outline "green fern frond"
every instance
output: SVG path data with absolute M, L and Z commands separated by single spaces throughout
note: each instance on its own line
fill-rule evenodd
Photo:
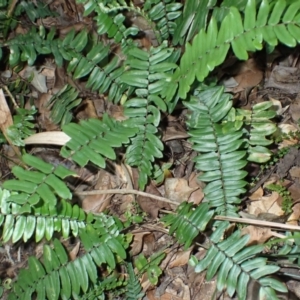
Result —
M 92 228 L 87 227 L 87 231 L 81 230 L 80 235 L 86 253 L 73 261 L 69 261 L 67 253 L 61 243 L 56 238 L 53 242 L 54 248 L 44 244 L 43 258 L 42 262 L 34 257 L 30 257 L 28 261 L 29 265 L 28 269 L 22 269 L 17 280 L 13 286 L 13 290 L 9 295 L 8 299 L 12 300 L 21 299 L 31 299 L 35 292 L 38 299 L 64 299 L 77 298 L 83 293 L 87 292 L 91 284 L 97 284 L 98 280 L 98 272 L 97 268 L 104 264 L 114 269 L 116 262 L 116 254 L 123 260 L 126 256 L 125 250 L 120 242 L 106 231 L 104 235 L 100 235 Z
M 135 261 L 135 265 L 141 274 L 146 273 L 149 280 L 152 285 L 157 285 L 158 281 L 159 278 L 162 273 L 162 270 L 159 265 L 165 257 L 166 255 L 163 251 L 159 251 L 154 253 L 147 259 L 142 253 L 137 257 Z
M 55 124 L 61 124 L 61 126 L 65 125 L 71 122 L 72 118 L 72 115 L 71 110 L 80 104 L 82 100 L 81 98 L 78 98 L 78 91 L 73 87 L 67 84 L 62 88 L 59 92 L 52 96 L 47 105 L 47 106 L 52 108 L 51 109 L 50 117 Z
M 201 29 L 206 27 L 207 19 L 213 4 L 214 6 L 216 3 L 216 1 L 205 0 L 201 1 L 197 0 L 187 0 L 185 3 L 182 15 L 178 19 L 176 28 L 174 32 L 173 40 L 172 41 L 175 46 L 179 43 L 182 44 L 185 42 L 189 42 L 195 35 Z M 216 8 L 212 11 L 214 12 Z
M 110 53 L 109 46 L 106 46 L 100 42 L 89 45 L 88 33 L 84 30 L 77 34 L 72 29 L 63 40 L 59 39 L 55 39 L 55 31 L 54 27 L 47 35 L 45 30 L 41 30 L 38 34 L 34 27 L 31 31 L 24 35 L 18 35 L 4 44 L 0 45 L 1 48 L 5 47 L 9 47 L 10 52 L 9 59 L 10 66 L 14 67 L 23 61 L 27 61 L 29 65 L 33 65 L 36 60 L 37 54 L 53 54 L 55 61 L 58 66 L 62 65 L 65 59 L 68 63 L 67 71 L 73 74 L 74 78 L 78 79 L 87 76 L 87 87 L 96 90 L 100 93 L 108 93 L 109 99 L 118 102 L 129 87 L 120 83 L 119 76 L 123 73 L 124 69 L 119 67 L 120 63 L 117 56 L 110 60 L 108 57 Z M 82 54 L 84 49 L 87 54 Z
M 172 37 L 176 29 L 176 20 L 180 17 L 182 13 L 181 8 L 182 8 L 182 4 L 176 1 L 172 0 L 165 0 L 161 1 L 155 0 L 146 0 L 143 7 L 142 12 L 142 16 L 147 20 L 148 20 L 154 24 L 159 33 L 159 39 L 158 41 L 160 45 L 164 40 L 168 40 L 171 36 Z
M 206 29 L 201 29 L 199 33 L 194 37 L 192 44 L 187 43 L 184 54 L 181 59 L 180 66 L 175 72 L 171 83 L 167 86 L 164 94 L 171 100 L 179 85 L 178 96 L 185 99 L 195 79 L 202 82 L 213 69 L 224 61 L 231 45 L 233 51 L 237 58 L 244 60 L 248 58 L 248 51 L 254 51 L 262 49 L 264 41 L 271 46 L 275 46 L 280 42 L 290 47 L 295 47 L 300 40 L 300 5 L 298 1 L 287 5 L 285 0 L 276 1 L 275 5 L 270 5 L 268 0 L 262 0 L 258 10 L 256 10 L 256 0 L 248 0 L 244 13 L 243 19 L 237 7 L 231 7 L 229 13 L 224 19 L 219 28 L 215 18 L 211 19 Z
M 7 242 L 11 239 L 14 244 L 21 239 L 26 243 L 31 237 L 35 236 L 35 241 L 37 242 L 41 241 L 44 237 L 49 241 L 53 236 L 54 232 L 60 232 L 64 238 L 68 238 L 71 232 L 73 236 L 77 236 L 80 228 L 84 228 L 91 217 L 86 215 L 84 211 L 76 205 L 72 205 L 64 200 L 62 200 L 54 207 L 50 207 L 45 204 L 39 207 L 35 207 L 23 205 L 23 206 L 17 204 L 10 201 L 11 194 L 6 190 L 0 190 L 0 226 L 2 226 L 2 239 L 5 244 Z
M 100 35 L 107 34 L 108 38 L 114 39 L 115 43 L 120 43 L 123 51 L 126 52 L 133 44 L 131 37 L 137 35 L 140 30 L 136 27 L 127 27 L 124 25 L 125 17 L 122 13 L 119 13 L 119 11 L 127 10 L 131 8 L 131 6 L 128 6 L 125 1 L 119 1 L 122 3 L 114 2 L 112 6 L 111 1 L 91 0 L 76 0 L 77 3 L 83 3 L 85 10 L 84 15 L 87 16 L 92 12 L 97 15 L 93 18 L 97 23 L 97 33 Z
M 257 256 L 263 249 L 264 245 L 246 246 L 250 237 L 247 235 L 241 236 L 240 231 L 235 231 L 227 240 L 222 240 L 225 229 L 229 226 L 229 222 L 221 222 L 217 228 L 209 238 L 211 244 L 204 258 L 199 261 L 193 256 L 190 261 L 195 268 L 195 272 L 201 272 L 207 270 L 206 276 L 207 280 L 211 280 L 217 273 L 217 289 L 221 291 L 226 288 L 230 297 L 237 293 L 239 300 L 246 299 L 248 289 L 244 288 L 248 285 L 250 279 L 257 281 L 261 285 L 260 294 L 267 297 L 263 299 L 278 299 L 274 290 L 282 292 L 287 292 L 285 285 L 274 278 L 268 276 L 279 270 L 278 266 L 267 264 L 267 259 L 262 257 Z M 272 298 L 268 297 L 272 294 Z
M 166 226 L 170 226 L 169 233 L 171 234 L 175 233 L 176 239 L 181 243 L 185 243 L 185 250 L 191 245 L 193 241 L 199 234 L 205 230 L 208 223 L 211 219 L 214 213 L 214 209 L 212 211 L 207 203 L 200 204 L 197 208 L 193 209 L 192 204 L 184 202 L 176 209 L 176 214 L 172 214 L 165 216 L 162 220 Z
M 121 77 L 121 81 L 135 88 L 135 97 L 127 100 L 124 104 L 124 114 L 130 118 L 124 122 L 127 126 L 139 128 L 136 136 L 131 139 L 131 145 L 127 148 L 126 155 L 127 163 L 132 166 L 137 166 L 139 170 L 139 186 L 142 190 L 147 183 L 148 179 L 152 174 L 153 168 L 152 164 L 156 158 L 162 158 L 163 145 L 161 141 L 157 136 L 157 128 L 160 122 L 160 110 L 166 111 L 167 107 L 165 103 L 159 95 L 164 85 L 164 79 L 168 76 L 168 72 L 173 69 L 176 65 L 168 60 L 172 56 L 173 48 L 166 48 L 166 42 L 159 47 L 155 48 L 151 48 L 149 52 L 143 51 L 137 48 L 133 48 L 129 50 L 127 63 L 128 69 Z
M 48 5 L 41 1 L 27 2 L 29 1 L 20 1 L 16 7 L 14 12 L 15 16 L 20 16 L 24 11 L 32 23 L 37 21 L 36 20 L 36 19 L 56 16 L 57 14 L 50 10 Z
M 86 121 L 83 121 L 79 124 L 71 123 L 67 125 L 63 126 L 63 130 L 71 139 L 62 149 L 60 153 L 64 158 L 71 158 L 81 166 L 85 166 L 90 161 L 100 167 L 105 168 L 105 157 L 112 159 L 116 159 L 116 155 L 113 148 L 120 147 L 124 144 L 129 143 L 129 139 L 137 133 L 138 129 L 131 127 L 125 127 L 122 122 L 118 122 L 111 118 L 106 114 L 104 113 L 102 121 L 95 119 L 90 119 Z
M 77 176 L 75 173 L 60 165 L 56 167 L 34 156 L 25 153 L 22 157 L 22 161 L 27 165 L 35 169 L 35 171 L 31 170 L 26 170 L 19 166 L 14 166 L 12 169 L 12 173 L 19 179 L 15 179 L 4 181 L 3 188 L 20 193 L 10 196 L 9 200 L 17 204 L 22 205 L 24 210 L 28 210 L 31 206 L 36 205 L 42 200 L 51 207 L 55 206 L 57 202 L 57 197 L 64 199 L 72 199 L 72 194 L 64 181 L 61 180 L 69 176 Z
M 242 179 L 248 174 L 241 169 L 247 164 L 246 155 L 246 151 L 240 149 L 244 143 L 242 130 L 233 126 L 225 127 L 221 122 L 228 114 L 232 106 L 231 95 L 223 93 L 223 87 L 215 87 L 202 92 L 195 98 L 188 102 L 184 103 L 192 112 L 187 123 L 190 129 L 188 133 L 191 137 L 190 140 L 193 144 L 193 149 L 200 153 L 195 159 L 196 169 L 205 173 L 199 176 L 200 181 L 209 182 L 203 190 L 205 194 L 205 199 L 212 207 L 216 207 L 218 214 L 232 215 L 236 216 L 236 204 L 240 203 L 239 195 L 246 191 L 243 187 L 248 183 Z
M 137 277 L 134 272 L 134 270 L 131 263 L 128 263 L 127 265 L 127 269 L 129 277 L 128 282 L 126 287 L 127 287 L 125 295 L 127 300 L 137 300 L 141 299 L 144 295 L 141 285 Z
M 276 116 L 276 111 L 270 109 L 274 104 L 270 101 L 260 103 L 256 104 L 252 107 L 250 111 L 239 109 L 237 111 L 237 115 L 243 117 L 244 124 L 250 126 L 248 133 L 249 148 L 248 149 L 248 161 L 254 161 L 260 163 L 265 162 L 269 160 L 272 154 L 265 146 L 270 145 L 273 141 L 266 138 L 275 132 L 277 128 L 275 124 L 270 120 Z
M 124 290 L 125 285 L 125 281 L 121 277 L 117 277 L 115 276 L 117 275 L 113 274 L 109 276 L 104 278 L 99 282 L 99 280 L 97 283 L 90 286 L 88 291 L 82 296 L 79 298 L 82 300 L 94 300 L 98 299 L 100 300 L 104 300 L 106 295 L 109 291 L 114 295 L 118 295 L 123 294 L 122 289 L 123 288 Z
M 30 108 L 32 109 L 28 109 L 18 108 L 16 110 L 16 114 L 13 118 L 13 122 L 14 124 L 10 126 L 9 127 L 6 132 L 7 135 L 15 146 L 25 146 L 24 139 L 35 133 L 34 129 L 34 125 L 31 121 L 35 120 L 34 119 L 34 115 L 37 111 L 35 107 Z

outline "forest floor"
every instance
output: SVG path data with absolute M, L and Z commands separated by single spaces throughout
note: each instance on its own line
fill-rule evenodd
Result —
M 76 171 L 80 178 L 68 183 L 77 196 L 77 201 L 85 211 L 97 213 L 105 211 L 117 216 L 122 220 L 128 218 L 129 212 L 133 216 L 146 216 L 146 222 L 133 226 L 131 232 L 134 238 L 131 247 L 131 255 L 136 256 L 142 253 L 147 257 L 156 252 L 166 250 L 166 257 L 160 265 L 163 272 L 156 286 L 151 285 L 147 278 L 141 280 L 142 286 L 149 300 L 160 299 L 166 300 L 185 299 L 230 299 L 224 294 L 216 293 L 216 280 L 206 282 L 205 273 L 197 274 L 188 264 L 189 257 L 192 252 L 197 258 L 202 258 L 206 251 L 201 245 L 206 242 L 200 238 L 197 245 L 185 251 L 169 236 L 167 231 L 159 222 L 161 215 L 174 210 L 183 199 L 198 204 L 203 200 L 203 183 L 198 181 L 193 159 L 196 155 L 188 141 L 185 123 L 187 112 L 183 107 L 178 107 L 172 115 L 165 114 L 162 118 L 161 137 L 166 146 L 160 165 L 166 168 L 164 181 L 159 184 L 151 181 L 144 191 L 149 195 L 115 194 L 84 195 L 80 192 L 93 190 L 124 189 L 133 189 L 137 187 L 138 172 L 121 161 L 112 163 L 104 170 L 90 167 L 80 168 L 59 156 L 60 147 L 54 145 L 46 147 L 27 146 L 25 150 L 52 164 L 61 164 Z M 269 100 L 273 102 L 277 113 L 275 121 L 286 135 L 274 136 L 274 142 L 270 149 L 276 154 L 271 163 L 263 168 L 256 164 L 251 164 L 248 168 L 250 185 L 248 193 L 244 196 L 239 215 L 245 219 L 245 224 L 240 225 L 243 232 L 251 235 L 251 243 L 264 243 L 284 236 L 284 230 L 281 225 L 297 226 L 300 215 L 300 153 L 299 149 L 300 93 L 300 48 L 290 49 L 279 46 L 271 55 L 261 52 L 251 56 L 247 61 L 241 61 L 229 56 L 224 64 L 214 72 L 218 79 L 234 97 L 235 107 L 250 109 L 254 104 Z M 107 101 L 106 96 L 90 92 L 80 80 L 75 81 L 68 75 L 65 67 L 57 67 L 52 57 L 47 57 L 44 61 L 31 67 L 27 66 L 13 76 L 25 78 L 33 72 L 35 77 L 30 86 L 30 91 L 23 106 L 29 108 L 32 104 L 37 108 L 38 114 L 35 119 L 35 129 L 46 132 L 62 130 L 50 119 L 51 107 L 47 106 L 49 99 L 67 83 L 77 88 L 83 101 L 74 111 L 74 120 L 78 121 L 90 118 L 101 118 L 105 112 L 117 120 L 123 119 L 122 106 Z M 14 245 L 7 244 L 0 247 L 0 275 L 3 287 L 9 288 L 11 280 L 15 279 L 20 269 L 26 268 L 28 256 L 41 257 L 44 240 L 37 244 L 31 239 L 28 243 L 20 242 Z M 49 17 L 39 20 L 37 25 L 42 24 L 47 27 L 56 26 L 63 36 L 74 27 L 76 31 L 94 27 L 92 18 L 85 18 L 79 22 L 78 14 L 82 13 L 82 8 L 73 1 L 65 1 L 55 0 L 48 7 L 57 13 L 57 17 Z M 10 146 L 2 144 L 0 162 L 1 183 L 13 177 L 11 169 L 19 160 Z M 282 276 L 291 292 L 285 299 L 300 299 L 300 286 L 298 281 Z M 71 258 L 75 258 L 82 250 L 76 237 L 63 241 Z M 258 299 L 256 286 L 252 283 L 249 287 L 248 299 Z M 280 272 L 299 274 L 298 269 L 287 264 Z M 7 86 L 4 79 L 8 71 L 5 67 L 0 70 L 2 86 Z M 174 205 L 153 198 L 159 196 L 174 200 Z M 141 47 L 149 47 L 149 40 L 140 38 Z M 276 222 L 279 227 L 273 228 L 268 227 L 266 221 Z M 29 29 L 18 26 L 15 33 L 19 34 Z M 31 26 L 29 19 L 22 23 Z M 278 188 L 267 188 L 271 183 Z M 286 153 L 280 150 L 290 146 Z M 270 246 L 270 255 L 274 249 Z M 4 87 L 4 94 L 8 95 Z M 254 220 L 251 225 L 249 220 Z

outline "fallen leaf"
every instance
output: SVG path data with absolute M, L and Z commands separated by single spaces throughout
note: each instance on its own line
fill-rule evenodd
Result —
M 197 176 L 196 172 L 192 172 L 189 178 L 188 183 L 190 187 L 191 188 L 195 188 L 196 190 L 191 193 L 189 198 L 188 201 L 197 205 L 202 201 L 204 197 L 203 188 L 205 187 L 205 183 L 198 180 L 198 174 Z
M 249 196 L 249 199 L 252 200 L 257 200 L 261 199 L 262 195 L 263 197 L 264 192 L 262 187 L 261 187 L 257 189 L 254 193 Z
M 273 236 L 272 232 L 270 228 L 266 228 L 254 226 L 250 225 L 242 229 L 242 234 L 245 235 L 247 234 L 250 235 L 250 238 L 248 242 L 248 245 L 252 245 L 259 244 L 266 242 L 267 240 Z
M 293 225 L 298 226 L 298 221 L 300 218 L 300 203 L 295 203 L 297 204 L 293 205 L 292 209 L 293 211 L 289 217 L 286 223 L 290 225 Z
M 261 199 L 257 201 L 251 201 L 249 205 L 248 206 L 248 213 L 253 214 L 257 216 L 261 213 L 265 213 L 266 212 L 274 214 L 278 216 L 284 215 L 284 211 L 280 208 L 282 207 L 278 204 L 278 201 L 280 197 L 278 193 L 273 191 L 271 195 L 261 197 Z
M 141 253 L 143 246 L 143 240 L 144 236 L 149 234 L 152 232 L 146 231 L 145 232 L 141 232 L 133 233 L 133 241 L 131 245 L 131 249 L 130 252 L 132 256 L 139 255 L 137 254 Z
M 95 195 L 87 195 L 82 201 L 82 207 L 84 211 L 97 213 L 101 212 L 106 209 L 110 202 L 112 195 L 110 194 L 97 194 Z M 112 188 L 111 183 L 111 174 L 102 169 L 100 169 L 98 178 L 94 189 L 97 190 L 103 190 L 110 189 Z
M 75 246 L 73 248 L 69 253 L 69 257 L 71 261 L 74 261 L 77 257 L 80 247 L 80 242 L 77 242 Z
M 300 167 L 292 167 L 289 172 L 290 176 L 293 178 L 300 178 Z
M 171 262 L 169 265 L 169 268 L 175 268 L 173 267 L 183 266 L 187 264 L 189 260 L 191 251 L 192 251 L 192 247 L 190 250 L 184 251 L 178 251 L 175 256 L 175 257 Z
M 169 199 L 179 204 L 183 202 L 188 200 L 192 192 L 199 188 L 198 187 L 194 188 L 189 187 L 188 182 L 186 179 L 180 178 L 167 178 L 165 181 L 165 196 Z

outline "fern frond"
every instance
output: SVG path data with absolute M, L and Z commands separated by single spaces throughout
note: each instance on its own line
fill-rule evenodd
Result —
M 10 201 L 10 197 L 11 195 L 8 190 L 0 190 L 0 226 L 2 226 L 2 239 L 4 243 L 8 242 L 11 239 L 14 244 L 21 239 L 26 243 L 31 237 L 35 236 L 35 241 L 38 242 L 44 237 L 49 241 L 53 236 L 54 232 L 60 232 L 64 238 L 68 238 L 71 232 L 73 236 L 77 236 L 80 228 L 86 227 L 88 217 L 83 210 L 76 205 L 71 206 L 71 204 L 62 199 L 55 207 L 50 207 L 45 204 L 38 207 L 29 207 L 25 205 L 22 206 Z
M 182 44 L 185 42 L 189 42 L 199 30 L 206 27 L 207 20 L 211 7 L 208 5 L 211 5 L 211 1 L 207 0 L 202 1 L 194 0 L 187 0 L 185 3 L 182 15 L 178 19 L 176 28 L 174 32 L 173 40 L 172 41 L 175 46 L 179 43 Z M 216 8 L 212 11 L 215 12 Z
M 214 213 L 214 210 L 211 210 L 207 203 L 200 204 L 197 208 L 193 209 L 191 203 L 184 202 L 176 209 L 176 214 L 172 214 L 165 216 L 162 220 L 166 226 L 171 226 L 168 233 L 172 234 L 175 233 L 176 239 L 181 243 L 185 243 L 185 250 L 191 245 L 193 240 L 199 235 L 199 233 L 204 231 L 208 223 L 211 219 Z
M 228 114 L 232 106 L 231 95 L 223 93 L 223 87 L 215 87 L 202 92 L 195 98 L 188 102 L 184 103 L 192 112 L 187 123 L 190 129 L 188 133 L 191 136 L 190 140 L 193 144 L 193 149 L 200 153 L 195 159 L 196 169 L 205 173 L 199 176 L 200 181 L 209 182 L 203 190 L 205 194 L 205 199 L 212 207 L 216 207 L 217 213 L 236 216 L 236 204 L 240 203 L 239 195 L 246 191 L 243 187 L 248 183 L 242 179 L 248 174 L 241 169 L 247 164 L 246 155 L 246 151 L 240 149 L 244 142 L 242 129 L 232 126 L 228 129 L 221 122 Z
M 72 194 L 66 184 L 61 180 L 69 176 L 75 176 L 77 174 L 60 165 L 56 167 L 38 158 L 28 154 L 24 154 L 22 157 L 22 161 L 27 165 L 35 169 L 36 170 L 26 170 L 19 166 L 14 166 L 12 169 L 12 173 L 19 179 L 15 179 L 4 181 L 3 188 L 20 193 L 10 196 L 9 200 L 17 204 L 22 205 L 24 210 L 28 210 L 30 206 L 37 205 L 41 199 L 47 204 L 53 208 L 57 202 L 57 197 L 64 199 L 72 199 Z
M 221 222 L 217 228 L 209 238 L 211 244 L 205 256 L 202 260 L 198 261 L 195 257 L 191 258 L 191 262 L 195 267 L 195 272 L 201 272 L 207 270 L 206 276 L 207 280 L 211 280 L 217 273 L 217 290 L 222 291 L 225 287 L 230 297 L 236 292 L 239 300 L 246 300 L 247 292 L 246 287 L 250 279 L 257 281 L 261 285 L 260 292 L 261 295 L 272 295 L 273 298 L 268 297 L 265 299 L 278 299 L 274 290 L 282 292 L 287 292 L 285 285 L 277 280 L 268 276 L 279 270 L 278 266 L 267 264 L 267 259 L 262 257 L 257 256 L 263 249 L 264 245 L 246 246 L 250 237 L 247 235 L 241 236 L 240 231 L 235 231 L 227 240 L 222 240 L 225 229 L 229 226 L 229 222 Z
M 128 263 L 127 265 L 127 269 L 129 277 L 128 282 L 126 287 L 127 287 L 125 295 L 127 300 L 137 300 L 141 299 L 144 295 L 141 285 L 137 277 L 134 272 L 134 270 L 131 263 Z
M 83 230 L 79 233 L 86 252 L 83 256 L 77 258 L 73 261 L 69 261 L 67 253 L 61 243 L 56 238 L 53 242 L 54 248 L 44 244 L 43 258 L 41 262 L 33 256 L 29 258 L 29 265 L 28 269 L 22 269 L 13 287 L 8 299 L 24 299 L 24 294 L 26 299 L 31 299 L 35 292 L 38 299 L 59 299 L 60 296 L 63 299 L 77 298 L 83 293 L 87 292 L 90 285 L 99 283 L 97 266 L 107 265 L 114 270 L 116 263 L 116 254 L 122 259 L 126 258 L 126 253 L 122 244 L 119 241 L 120 234 L 116 237 L 108 233 L 108 228 L 104 232 L 99 232 L 88 226 L 85 231 Z M 100 284 L 105 283 L 100 281 Z M 105 290 L 105 285 L 102 289 Z
M 171 36 L 172 37 L 175 31 L 177 26 L 175 21 L 180 17 L 182 13 L 181 9 L 183 4 L 177 2 L 173 0 L 165 0 L 161 1 L 153 0 L 146 0 L 143 7 L 142 12 L 142 16 L 147 20 L 148 20 L 154 24 L 159 33 L 159 37 L 158 42 L 160 45 L 164 40 L 168 40 Z
M 270 119 L 275 118 L 276 114 L 275 110 L 269 110 L 273 105 L 272 101 L 269 101 L 256 104 L 251 108 L 251 116 L 247 114 L 245 121 L 244 121 L 246 125 L 250 125 L 249 134 L 249 143 L 251 146 L 248 150 L 248 160 L 258 162 L 260 163 L 269 160 L 272 154 L 265 146 L 270 145 L 273 141 L 266 138 L 268 136 L 272 134 L 276 131 L 276 125 Z M 241 110 L 239 110 L 237 114 L 241 114 Z M 256 149 L 260 149 L 257 152 Z
M 143 189 L 152 173 L 153 169 L 153 163 L 155 159 L 163 157 L 162 151 L 164 146 L 161 141 L 157 136 L 157 128 L 160 122 L 160 110 L 166 111 L 167 107 L 165 103 L 159 95 L 164 85 L 164 79 L 168 76 L 168 72 L 173 69 L 176 65 L 168 60 L 172 56 L 173 48 L 166 48 L 166 42 L 159 47 L 155 48 L 151 48 L 149 52 L 143 51 L 137 48 L 130 49 L 128 53 L 128 59 L 126 62 L 128 66 L 128 70 L 121 76 L 121 80 L 125 83 L 136 88 L 135 93 L 135 97 L 127 100 L 124 104 L 124 114 L 130 118 L 124 122 L 127 126 L 139 128 L 136 136 L 131 139 L 131 145 L 127 148 L 126 155 L 127 163 L 132 166 L 137 166 L 139 170 L 139 187 Z
M 125 127 L 122 122 L 117 122 L 104 113 L 102 121 L 95 119 L 90 119 L 86 121 L 83 121 L 79 124 L 71 123 L 67 125 L 63 126 L 63 130 L 71 139 L 62 149 L 60 153 L 64 158 L 71 158 L 81 166 L 85 166 L 90 161 L 100 167 L 105 168 L 105 157 L 113 160 L 117 157 L 113 148 L 120 147 L 124 144 L 129 143 L 129 139 L 137 133 L 138 129 L 131 127 Z
M 123 73 L 124 69 L 119 67 L 120 63 L 118 57 L 115 56 L 113 59 L 109 59 L 110 52 L 109 47 L 100 42 L 95 43 L 91 46 L 88 45 L 88 34 L 84 30 L 77 34 L 72 29 L 63 40 L 59 39 L 55 39 L 55 31 L 54 27 L 47 35 L 44 30 L 38 33 L 34 28 L 25 35 L 18 35 L 4 44 L 0 45 L 0 47 L 8 47 L 10 51 L 9 62 L 10 66 L 14 67 L 23 61 L 27 61 L 29 65 L 33 65 L 37 57 L 37 53 L 42 54 L 53 54 L 55 61 L 58 66 L 62 65 L 64 60 L 69 61 L 67 71 L 73 74 L 74 78 L 78 79 L 87 76 L 87 88 L 91 88 L 94 92 L 96 90 L 100 93 L 108 93 L 109 99 L 118 102 L 129 87 L 120 83 L 119 76 Z M 87 54 L 82 54 L 84 49 Z
M 236 7 L 231 7 L 229 13 L 222 22 L 219 28 L 215 18 L 211 19 L 206 29 L 201 29 L 199 33 L 194 37 L 192 44 L 187 43 L 184 54 L 181 59 L 180 66 L 175 72 L 171 83 L 167 86 L 164 94 L 171 100 L 179 85 L 178 96 L 185 99 L 195 79 L 202 82 L 213 69 L 224 61 L 229 50 L 230 46 L 237 58 L 244 60 L 248 58 L 248 51 L 254 51 L 263 49 L 263 41 L 274 47 L 280 42 L 290 47 L 294 47 L 300 40 L 300 19 L 299 15 L 300 7 L 299 3 L 295 2 L 287 5 L 285 0 L 276 1 L 275 5 L 270 5 L 268 0 L 262 0 L 258 12 L 256 9 L 256 0 L 248 0 L 244 13 L 243 20 L 241 14 Z
M 71 122 L 72 118 L 72 115 L 71 110 L 80 104 L 82 100 L 81 98 L 78 98 L 78 91 L 73 87 L 67 84 L 62 88 L 59 92 L 52 96 L 47 105 L 47 106 L 52 108 L 51 109 L 50 117 L 55 124 L 61 124 L 61 126 L 65 125 Z
M 76 0 L 77 3 L 81 3 L 84 5 L 85 11 L 84 15 L 87 16 L 92 12 L 97 15 L 93 18 L 97 23 L 97 31 L 98 35 L 107 34 L 109 38 L 114 39 L 115 43 L 120 43 L 123 50 L 125 54 L 127 51 L 133 44 L 131 37 L 136 35 L 140 30 L 136 27 L 125 27 L 124 23 L 126 18 L 122 13 L 118 13 L 121 11 L 130 9 L 133 6 L 128 6 L 125 1 L 119 1 L 123 3 L 117 4 L 119 3 L 115 2 L 111 6 L 111 2 L 105 3 L 105 1 L 95 0 Z
M 19 146 L 25 146 L 24 139 L 35 133 L 34 129 L 34 124 L 30 122 L 34 120 L 34 116 L 33 115 L 37 112 L 35 107 L 30 108 L 32 109 L 28 109 L 18 108 L 16 110 L 16 114 L 13 118 L 13 122 L 14 124 L 7 129 L 6 133 L 7 135 L 13 143 L 14 145 Z

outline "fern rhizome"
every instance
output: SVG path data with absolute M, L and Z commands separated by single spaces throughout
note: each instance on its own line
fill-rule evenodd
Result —
M 0 55 L 2 64 L 17 72 L 26 65 L 33 66 L 40 57 L 53 57 L 57 66 L 65 66 L 68 74 L 75 80 L 81 80 L 87 89 L 106 96 L 108 100 L 123 106 L 125 120 L 118 121 L 106 114 L 100 119 L 91 119 L 72 123 L 72 109 L 81 102 L 78 89 L 68 85 L 53 96 L 49 103 L 53 122 L 60 125 L 65 137 L 60 153 L 62 157 L 84 167 L 89 163 L 99 168 L 105 168 L 108 160 L 116 160 L 121 148 L 126 164 L 139 170 L 138 187 L 142 192 L 150 180 L 156 177 L 158 169 L 156 162 L 163 157 L 164 146 L 159 131 L 162 114 L 171 114 L 179 103 L 189 110 L 186 122 L 190 142 L 197 153 L 194 166 L 200 173 L 199 180 L 206 183 L 203 202 L 196 207 L 190 203 L 183 202 L 174 213 L 164 216 L 161 220 L 178 242 L 188 248 L 195 243 L 194 239 L 202 233 L 207 237 L 208 249 L 201 261 L 192 255 L 190 262 L 198 273 L 206 270 L 206 280 L 217 277 L 217 290 L 226 291 L 230 297 L 237 295 L 238 299 L 246 299 L 248 282 L 255 281 L 260 286 L 259 299 L 277 299 L 276 292 L 287 292 L 286 286 L 272 275 L 280 269 L 278 265 L 270 263 L 263 254 L 264 245 L 248 245 L 249 237 L 237 230 L 228 235 L 229 221 L 213 220 L 216 215 L 238 218 L 242 195 L 246 193 L 248 185 L 246 167 L 249 162 L 261 163 L 268 161 L 272 154 L 268 147 L 272 143 L 271 136 L 277 129 L 272 120 L 275 115 L 271 102 L 263 102 L 255 105 L 249 110 L 235 108 L 230 94 L 225 93 L 222 86 L 209 84 L 209 76 L 213 70 L 224 62 L 229 51 L 241 60 L 247 60 L 249 52 L 265 49 L 272 50 L 279 43 L 294 48 L 300 40 L 300 2 L 280 0 L 210 1 L 189 0 L 185 1 L 165 0 L 128 1 L 122 0 L 75 0 L 84 9 L 83 17 L 93 17 L 96 31 L 71 29 L 63 38 L 56 27 L 33 26 L 26 33 L 10 35 L 24 15 L 33 25 L 39 19 L 56 14 L 50 11 L 45 1 L 5 1 L 0 1 L 1 14 L 0 19 L 1 29 Z M 71 201 L 74 196 L 65 178 L 76 177 L 76 173 L 61 165 L 54 165 L 26 152 L 26 144 L 31 143 L 33 110 L 20 111 L 20 117 L 15 120 L 9 134 L 3 133 L 9 143 L 22 148 L 22 165 L 12 167 L 13 178 L 3 182 L 0 192 L 0 221 L 2 233 L 2 243 L 46 239 L 41 258 L 29 257 L 27 268 L 21 270 L 9 293 L 8 299 L 113 299 L 120 297 L 127 299 L 140 299 L 144 295 L 139 279 L 146 272 L 151 283 L 156 283 L 161 272 L 159 265 L 165 253 L 157 253 L 148 259 L 141 255 L 134 263 L 129 251 L 132 237 L 119 219 L 106 213 L 96 214 L 88 213 Z M 67 238 L 73 236 L 78 237 L 83 245 L 82 255 L 71 261 L 58 237 Z M 142 18 L 151 33 L 152 46 L 139 45 L 139 35 L 144 29 L 127 20 L 131 16 Z M 21 105 L 30 83 L 22 80 L 22 84 L 5 83 Z M 295 253 L 299 247 L 288 246 L 282 254 Z

